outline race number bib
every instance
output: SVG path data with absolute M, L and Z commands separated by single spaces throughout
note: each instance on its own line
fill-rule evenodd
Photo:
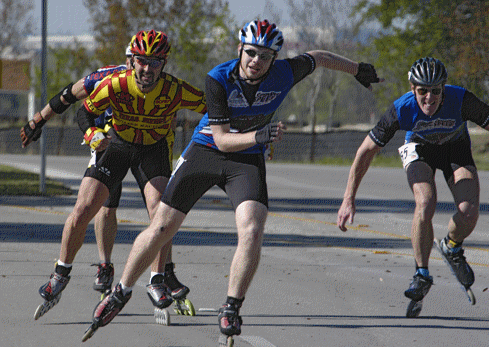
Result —
M 402 160 L 404 169 L 406 168 L 408 164 L 418 159 L 419 159 L 419 155 L 416 151 L 417 143 L 411 142 L 399 147 L 398 151 Z

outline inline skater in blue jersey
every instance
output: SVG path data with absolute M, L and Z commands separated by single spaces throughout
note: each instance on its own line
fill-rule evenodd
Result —
M 103 78 L 115 72 L 131 69 L 131 59 L 133 55 L 129 44 L 125 51 L 126 61 L 124 65 L 111 65 L 100 68 L 79 80 L 75 84 L 71 83 L 60 91 L 55 97 L 22 128 L 20 134 L 23 148 L 40 137 L 44 124 L 56 114 L 62 114 L 73 104 L 88 97 L 97 86 Z M 117 220 L 116 211 L 118 207 L 122 189 L 122 184 L 118 184 L 111 189 L 108 198 L 94 218 L 94 228 L 100 260 L 99 264 L 94 264 L 97 268 L 93 288 L 102 293 L 111 288 L 114 275 L 114 268 L 111 262 L 111 256 L 117 232 Z M 171 243 L 165 247 L 169 250 L 162 250 L 161 255 L 153 265 L 150 281 L 147 290 L 152 302 L 156 307 L 163 308 L 169 306 L 173 301 L 164 281 L 171 282 L 174 290 L 186 287 L 179 282 L 174 272 L 174 265 L 171 258 Z M 103 136 L 94 136 L 90 142 L 91 158 L 87 170 L 97 162 L 97 158 L 101 156 L 110 141 L 111 137 L 106 133 L 111 125 L 112 112 L 110 108 L 95 120 L 95 125 Z M 55 272 L 69 274 L 71 266 L 67 270 L 63 263 L 58 260 Z M 168 142 L 173 145 L 174 138 L 170 137 Z M 144 191 L 142 187 L 141 192 L 144 200 Z M 173 129 L 175 124 L 171 124 Z
M 195 203 L 207 190 L 216 185 L 225 190 L 235 211 L 238 240 L 238 244 L 230 269 L 228 296 L 219 314 L 219 323 L 222 334 L 229 335 L 241 334 L 241 319 L 239 311 L 259 263 L 265 222 L 268 211 L 268 201 L 264 153 L 265 145 L 282 140 L 284 125 L 280 122 L 271 122 L 275 112 L 293 86 L 319 67 L 329 68 L 351 74 L 365 87 L 370 88 L 370 83 L 380 82 L 373 65 L 355 62 L 333 53 L 321 50 L 311 51 L 290 59 L 276 59 L 284 41 L 282 33 L 273 23 L 257 20 L 246 24 L 239 32 L 239 58 L 220 64 L 210 71 L 206 78 L 206 94 L 208 109 L 194 133 L 191 141 L 176 166 L 151 225 L 138 236 L 130 254 L 121 280 L 110 295 L 95 308 L 94 321 L 99 327 L 108 324 L 123 307 L 130 297 L 132 288 L 156 255 L 158 248 L 170 241 Z
M 338 213 L 337 224 L 341 231 L 346 231 L 345 222 L 352 223 L 355 212 L 355 197 L 361 181 L 374 157 L 392 138 L 397 130 L 406 130 L 405 143 L 399 150 L 407 176 L 408 184 L 413 192 L 416 205 L 411 230 L 411 237 L 416 265 L 416 272 L 410 285 L 404 295 L 414 301 L 421 301 L 428 292 L 433 282 L 428 269 L 428 263 L 434 239 L 432 219 L 435 213 L 437 197 L 434 177 L 436 169 L 441 170 L 452 193 L 457 210 L 448 223 L 448 233 L 441 243 L 441 248 L 460 282 L 468 290 L 474 282 L 474 273 L 466 261 L 462 244 L 475 228 L 478 219 L 480 187 L 476 168 L 471 151 L 471 144 L 467 126 L 468 119 L 489 131 L 489 107 L 469 91 L 464 88 L 446 84 L 448 75 L 445 66 L 440 60 L 430 57 L 425 57 L 414 62 L 408 74 L 412 90 L 395 101 L 370 132 L 358 150 L 353 164 L 351 168 L 343 201 Z

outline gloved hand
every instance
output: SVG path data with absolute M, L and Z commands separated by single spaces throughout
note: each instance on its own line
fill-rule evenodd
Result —
M 85 144 L 90 145 L 90 147 L 95 151 L 102 141 L 106 138 L 104 130 L 100 128 L 94 127 L 92 127 L 88 129 L 87 130 L 84 136 L 84 140 Z
M 276 122 L 274 123 L 270 123 L 261 129 L 256 131 L 255 136 L 255 140 L 257 144 L 266 144 L 270 143 L 278 136 L 279 130 L 279 124 L 280 123 Z
M 380 80 L 373 65 L 361 62 L 360 61 L 357 74 L 354 76 L 358 82 L 362 84 L 365 87 L 370 89 L 371 83 L 376 83 L 380 82 Z
M 47 122 L 42 117 L 39 111 L 34 116 L 32 120 L 28 122 L 25 126 L 20 129 L 20 135 L 22 143 L 23 148 L 27 147 L 30 143 L 39 139 L 41 135 L 43 125 Z

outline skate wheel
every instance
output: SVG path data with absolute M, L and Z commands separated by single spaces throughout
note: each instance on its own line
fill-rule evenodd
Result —
M 37 320 L 43 315 L 44 315 L 45 311 L 44 313 L 44 308 L 45 304 L 44 303 L 40 305 L 39 305 L 36 310 L 34 315 L 34 319 Z
M 193 305 L 189 299 L 184 299 L 186 300 L 176 300 L 175 303 L 174 312 L 178 315 L 195 316 L 196 313 Z
M 154 316 L 157 324 L 168 326 L 170 325 L 170 315 L 168 311 L 169 310 L 156 308 L 154 310 Z
M 417 302 L 413 300 L 409 303 L 406 314 L 407 319 L 408 318 L 417 318 L 419 315 L 421 311 L 422 307 L 422 300 Z
M 196 314 L 195 308 L 194 307 L 192 303 L 189 299 L 186 299 L 184 302 L 187 309 L 185 312 L 185 314 L 191 316 L 195 316 Z
M 175 300 L 174 303 L 175 304 L 174 311 L 177 315 L 182 315 L 184 314 L 184 310 L 182 306 L 184 305 L 184 302 L 181 300 Z
M 97 329 L 97 327 L 92 324 L 85 332 L 84 336 L 83 334 L 82 342 L 85 342 L 93 336 Z
M 222 335 L 220 335 L 219 340 L 219 347 L 233 347 L 234 345 L 234 340 L 232 336 Z
M 470 289 L 472 288 L 469 288 L 466 290 L 467 294 L 468 298 L 469 296 L 469 300 L 473 306 L 474 305 L 476 304 L 476 299 L 474 294 L 472 290 Z
M 38 306 L 36 310 L 34 315 L 34 319 L 37 320 L 45 314 L 56 305 L 59 301 L 61 297 L 61 293 L 56 297 L 50 301 L 45 300 L 42 304 Z

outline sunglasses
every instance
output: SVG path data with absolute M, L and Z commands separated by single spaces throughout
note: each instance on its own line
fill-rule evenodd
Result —
M 265 61 L 267 61 L 271 59 L 276 55 L 272 53 L 259 53 L 256 51 L 251 49 L 247 49 L 243 51 L 251 58 L 253 58 L 258 55 L 259 59 Z
M 161 66 L 164 62 L 164 60 L 155 59 L 151 59 L 140 56 L 135 56 L 135 58 L 139 65 L 144 66 L 148 66 L 152 68 L 157 68 Z
M 434 95 L 440 95 L 442 91 L 442 88 L 430 88 L 420 87 L 422 88 L 417 88 L 416 90 L 419 95 L 425 95 L 429 92 Z

